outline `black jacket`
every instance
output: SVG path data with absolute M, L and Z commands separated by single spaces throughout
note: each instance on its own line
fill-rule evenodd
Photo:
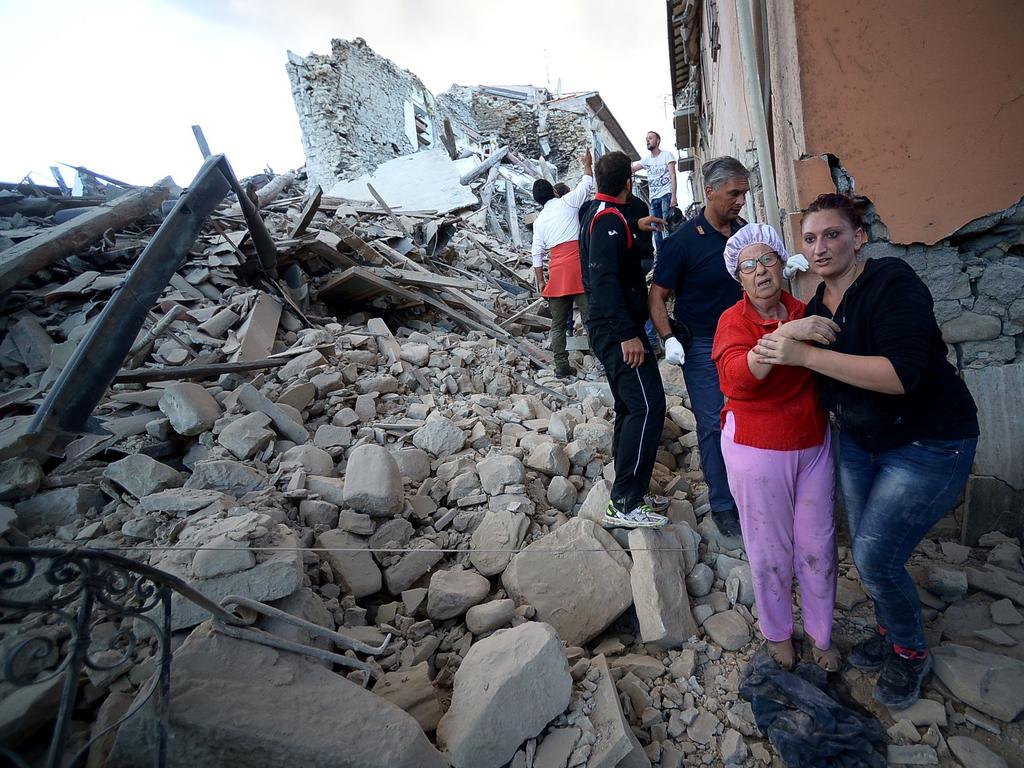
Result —
M 872 392 L 820 375 L 819 380 L 822 402 L 864 450 L 883 451 L 923 439 L 958 439 L 978 436 L 977 408 L 968 389 L 946 357 L 947 350 L 934 316 L 932 296 L 923 282 L 907 263 L 895 257 L 868 260 L 861 275 L 847 290 L 834 316 L 823 303 L 824 284 L 820 285 L 806 312 L 833 319 L 841 327 L 835 343 L 827 347 L 843 354 L 888 357 L 904 388 L 904 395 L 890 395 Z
M 579 244 L 583 281 L 588 301 L 588 326 L 608 332 L 620 343 L 636 337 L 645 338 L 644 325 L 648 319 L 646 274 L 641 264 L 643 246 L 639 244 L 634 231 L 638 216 L 636 207 L 615 202 L 606 196 L 598 195 L 595 200 L 581 211 L 581 224 Z

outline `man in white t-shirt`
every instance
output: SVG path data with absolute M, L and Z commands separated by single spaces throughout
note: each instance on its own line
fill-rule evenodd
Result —
M 677 206 L 676 156 L 670 151 L 660 149 L 661 136 L 656 132 L 650 130 L 646 137 L 646 145 L 650 155 L 639 161 L 632 163 L 632 171 L 647 170 L 651 215 L 661 219 L 665 218 L 669 208 Z M 655 233 L 656 250 L 660 251 L 664 237 L 660 230 Z
M 664 220 L 670 208 L 677 206 L 676 158 L 672 152 L 660 149 L 660 134 L 651 130 L 646 137 L 646 146 L 651 154 L 642 160 L 631 163 L 633 172 L 643 169 L 647 171 L 651 215 Z M 648 320 L 645 329 L 652 347 L 656 352 L 659 348 L 659 339 L 652 322 Z M 663 229 L 657 229 L 654 234 L 654 241 L 657 253 L 660 254 L 665 236 Z M 643 270 L 648 274 L 654 266 L 654 259 L 642 261 Z

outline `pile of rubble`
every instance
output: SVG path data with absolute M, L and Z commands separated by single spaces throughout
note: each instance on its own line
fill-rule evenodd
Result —
M 149 206 L 21 279 L 5 294 L 0 347 L 0 531 L 6 544 L 114 550 L 177 576 L 217 602 L 232 594 L 264 602 L 383 652 L 370 657 L 370 690 L 362 673 L 215 632 L 202 609 L 177 595 L 170 616 L 177 640 L 171 684 L 171 765 L 285 764 L 536 768 L 780 764 L 738 691 L 745 666 L 758 645 L 750 571 L 738 539 L 722 538 L 712 522 L 699 468 L 696 429 L 679 368 L 662 364 L 669 407 L 652 485 L 670 499 L 670 525 L 659 531 L 601 529 L 611 478 L 613 399 L 592 357 L 577 351 L 584 377 L 567 385 L 549 374 L 540 304 L 528 288 L 528 255 L 484 232 L 470 212 L 437 215 L 325 198 L 298 173 L 269 178 L 256 199 L 277 251 L 276 275 L 260 268 L 236 202 L 220 206 L 178 269 L 94 415 L 104 431 L 54 437 L 44 450 L 27 436 L 32 415 L 97 314 L 162 220 Z M 877 711 L 869 677 L 847 669 L 836 682 L 888 726 L 891 764 L 1019 765 L 1024 731 L 1017 719 L 1024 708 L 1024 573 L 1019 542 L 991 534 L 975 549 L 929 539 L 915 558 L 937 673 L 912 711 Z M 152 638 L 119 667 L 87 673 L 74 736 L 81 741 L 119 719 L 157 667 Z M 0 682 L 0 739 L 30 741 L 52 719 L 60 681 L 17 691 Z M 1 209 L 0 236 L 21 252 L 53 222 L 38 202 L 61 208 L 59 191 L 14 190 L 5 204 L 37 206 L 30 214 Z M 135 765 L 153 744 L 145 710 L 94 747 L 90 765 Z M 842 552 L 837 634 L 844 649 L 871 625 L 870 611 L 846 551 Z M 4 627 L 4 644 L 29 635 L 65 642 L 52 623 Z M 261 629 L 322 648 L 321 639 L 264 617 Z M 110 614 L 93 636 L 115 637 L 133 623 Z M 41 595 L 55 586 L 36 580 L 21 588 Z M 133 191 L 110 189 L 113 209 Z

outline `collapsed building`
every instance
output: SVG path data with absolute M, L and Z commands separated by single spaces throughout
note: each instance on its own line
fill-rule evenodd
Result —
M 613 396 L 585 345 L 575 353 L 584 376 L 572 384 L 552 377 L 526 251 L 511 242 L 516 219 L 490 202 L 538 175 L 572 179 L 581 141 L 617 149 L 614 126 L 595 93 L 561 98 L 530 88 L 455 88 L 433 99 L 416 80 L 357 43 L 338 43 L 350 64 L 321 58 L 314 70 L 373 101 L 387 89 L 389 126 L 370 129 L 364 103 L 303 94 L 324 113 L 303 118 L 310 168 L 238 182 L 222 156 L 210 156 L 186 193 L 169 182 L 141 189 L 82 169 L 87 197 L 29 183 L 0 184 L 0 650 L 0 750 L 43 764 L 54 722 L 57 752 L 87 751 L 90 766 L 135 766 L 156 760 L 165 745 L 168 766 L 283 765 L 516 768 L 779 764 L 780 759 L 739 685 L 758 644 L 751 572 L 739 540 L 717 532 L 700 470 L 696 425 L 679 367 L 661 363 L 668 404 L 652 489 L 669 497 L 671 525 L 660 531 L 601 529 L 612 477 Z M 923 543 L 912 564 L 936 656 L 937 679 L 913 713 L 899 718 L 872 703 L 870 678 L 846 669 L 840 684 L 886 726 L 892 762 L 998 765 L 1021 754 L 1024 669 L 1024 570 L 1019 539 L 990 531 L 963 545 L 948 524 Z M 875 622 L 847 549 L 841 547 L 835 635 L 846 646 Z M 417 208 L 410 190 L 381 169 L 393 163 L 410 178 L 439 207 Z M 372 68 L 341 77 L 357 61 Z

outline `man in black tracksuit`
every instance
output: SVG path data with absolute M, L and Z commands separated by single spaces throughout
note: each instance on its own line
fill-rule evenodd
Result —
M 613 444 L 615 475 L 610 502 L 602 524 L 606 527 L 659 527 L 667 523 L 666 517 L 655 514 L 646 500 L 665 417 L 665 395 L 656 359 L 643 327 L 648 319 L 646 279 L 638 249 L 634 249 L 634 234 L 628 220 L 631 189 L 631 162 L 624 153 L 615 152 L 603 155 L 594 167 L 598 192 L 593 203 L 581 213 L 580 254 L 584 287 L 591 308 L 586 322 L 592 348 L 605 369 L 614 398 L 615 418 Z

